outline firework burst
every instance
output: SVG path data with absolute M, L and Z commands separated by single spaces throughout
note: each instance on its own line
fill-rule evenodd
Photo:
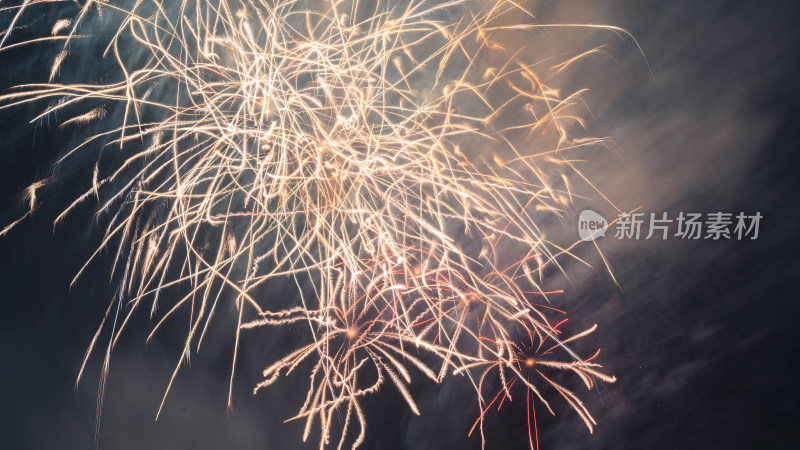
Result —
M 545 216 L 564 217 L 581 191 L 570 179 L 594 189 L 573 163 L 574 153 L 608 145 L 606 140 L 572 136 L 581 125 L 579 92 L 562 97 L 547 81 L 581 57 L 602 49 L 568 56 L 542 70 L 523 60 L 524 48 L 507 45 L 515 34 L 531 35 L 533 16 L 515 1 L 416 3 L 392 6 L 381 1 L 332 1 L 184 0 L 180 2 L 136 1 L 123 7 L 114 2 L 86 1 L 71 18 L 54 21 L 48 36 L 15 42 L 18 26 L 43 2 L 27 1 L 6 11 L 12 18 L 0 42 L 0 50 L 42 42 L 60 46 L 43 84 L 24 84 L 0 96 L 0 108 L 49 102 L 31 122 L 65 115 L 58 128 L 85 126 L 95 130 L 59 160 L 93 160 L 91 187 L 55 218 L 55 225 L 89 198 L 98 200 L 96 218 L 105 222 L 104 239 L 76 278 L 105 250 L 115 255 L 111 275 L 120 287 L 86 355 L 88 360 L 104 327 L 112 329 L 105 360 L 135 311 L 147 304 L 157 332 L 173 315 L 188 313 L 191 326 L 163 399 L 184 362 L 198 349 L 219 303 L 235 304 L 236 336 L 230 382 L 232 387 L 241 332 L 256 327 L 304 323 L 314 338 L 268 366 L 256 391 L 310 365 L 309 389 L 296 419 L 306 420 L 304 441 L 318 425 L 321 447 L 331 442 L 333 430 L 339 428 L 338 447 L 361 445 L 368 424 L 359 401 L 388 384 L 398 390 L 416 415 L 420 412 L 407 387 L 418 372 L 439 383 L 449 374 L 468 375 L 475 385 L 483 435 L 483 413 L 515 385 L 553 411 L 539 389 L 553 387 L 592 429 L 595 421 L 575 394 L 544 374 L 545 369 L 571 371 L 591 389 L 594 379 L 613 382 L 593 360 L 579 358 L 566 344 L 594 329 L 562 340 L 544 289 L 545 269 L 561 269 L 560 258 L 577 258 L 570 249 L 548 241 L 540 224 Z M 59 83 L 80 41 L 102 42 L 103 58 L 114 63 L 113 73 L 101 82 Z M 287 276 L 297 284 L 297 299 L 288 307 L 263 295 L 262 287 Z M 48 180 L 41 180 L 26 190 L 31 215 Z M 497 376 L 503 387 L 492 401 L 482 390 L 487 376 Z M 179 295 L 164 306 L 163 291 L 180 285 Z M 90 31 L 97 28 L 112 30 L 105 38 Z

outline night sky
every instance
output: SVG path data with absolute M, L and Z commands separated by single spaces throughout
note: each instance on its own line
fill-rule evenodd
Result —
M 591 179 L 621 207 L 676 216 L 680 212 L 762 213 L 758 240 L 616 241 L 610 233 L 600 242 L 620 284 L 618 289 L 603 268 L 576 270 L 557 306 L 568 308 L 576 330 L 599 324 L 590 341 L 577 344 L 583 354 L 601 346 L 602 365 L 619 380 L 588 392 L 573 384 L 599 423 L 592 435 L 564 402 L 554 398 L 555 418 L 539 410 L 539 436 L 542 449 L 662 449 L 797 448 L 797 378 L 799 306 L 797 248 L 797 179 L 800 144 L 800 35 L 794 1 L 602 0 L 534 2 L 532 9 L 542 23 L 604 23 L 626 29 L 641 45 L 605 32 L 546 31 L 542 40 L 569 40 L 573 45 L 607 44 L 608 55 L 579 63 L 566 85 L 591 88 L 585 97 L 595 116 L 588 126 L 592 134 L 612 137 L 620 152 L 603 155 L 587 169 Z M 92 358 L 78 391 L 74 382 L 89 343 L 116 289 L 106 271 L 113 257 L 105 254 L 71 290 L 69 283 L 97 245 L 102 234 L 89 207 L 80 208 L 54 231 L 51 223 L 66 204 L 86 190 L 92 166 L 59 170 L 58 189 L 50 189 L 35 215 L 0 239 L 0 384 L 3 388 L 0 448 L 87 449 L 94 445 L 96 402 L 102 355 Z M 154 418 L 187 331 L 178 324 L 145 344 L 152 322 L 140 312 L 113 354 L 97 442 L 101 449 L 258 449 L 317 448 L 314 439 L 302 444 L 302 423 L 281 423 L 302 405 L 306 378 L 283 381 L 253 397 L 252 390 L 264 367 L 302 334 L 297 329 L 245 335 L 231 412 L 226 407 L 233 334 L 224 317 L 211 326 L 209 342 L 181 373 L 157 423 Z M 413 416 L 400 395 L 388 387 L 365 401 L 368 423 L 366 449 L 480 449 L 480 437 L 466 435 L 479 411 L 467 379 L 452 377 L 439 386 L 420 377 L 410 388 L 423 415 Z M 25 212 L 21 193 L 27 185 L 52 173 L 54 162 L 77 137 L 75 131 L 60 132 L 45 123 L 29 124 L 30 117 L 42 108 L 1 109 L 0 229 Z M 487 449 L 528 449 L 524 399 L 490 418 L 487 424 Z M 0 52 L 0 89 L 41 78 L 49 63 L 36 48 Z M 47 21 L 60 13 L 51 6 Z M 10 18 L 0 15 L 2 29 Z

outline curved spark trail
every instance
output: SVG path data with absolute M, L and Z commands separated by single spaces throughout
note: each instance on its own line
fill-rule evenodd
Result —
M 103 240 L 76 279 L 105 251 L 114 255 L 111 276 L 120 287 L 86 355 L 88 360 L 103 329 L 112 329 L 105 360 L 136 310 L 146 306 L 157 320 L 153 334 L 181 311 L 189 315 L 190 327 L 164 399 L 181 366 L 201 345 L 209 323 L 222 302 L 234 302 L 237 325 L 230 382 L 232 387 L 241 334 L 252 328 L 304 323 L 314 338 L 267 367 L 256 391 L 309 368 L 309 388 L 296 419 L 306 421 L 304 440 L 317 428 L 321 448 L 335 435 L 338 446 L 358 447 L 364 440 L 367 422 L 360 400 L 389 384 L 399 391 L 415 414 L 421 413 L 406 386 L 420 373 L 439 383 L 450 374 L 467 375 L 476 388 L 481 435 L 486 410 L 512 396 L 512 387 L 524 389 L 529 407 L 534 399 L 553 412 L 542 390 L 556 391 L 591 429 L 596 423 L 578 397 L 546 372 L 571 371 L 591 389 L 595 380 L 613 382 L 591 358 L 581 359 L 566 344 L 595 330 L 561 339 L 562 313 L 547 306 L 544 270 L 563 270 L 558 260 L 578 257 L 548 240 L 541 226 L 544 217 L 564 217 L 582 189 L 595 190 L 573 163 L 576 154 L 607 145 L 606 139 L 579 138 L 581 92 L 563 96 L 547 81 L 581 58 L 603 49 L 567 56 L 548 67 L 523 61 L 524 48 L 507 44 L 534 35 L 533 16 L 514 1 L 387 4 L 382 1 L 200 0 L 138 0 L 123 7 L 114 2 L 63 3 L 75 15 L 51 22 L 49 35 L 15 42 L 23 22 L 48 2 L 30 1 L 4 10 L 12 18 L 0 42 L 0 51 L 45 41 L 61 48 L 48 71 L 48 83 L 24 84 L 0 96 L 0 108 L 45 104 L 31 122 L 63 116 L 58 129 L 83 126 L 94 131 L 59 161 L 92 159 L 92 186 L 57 217 L 55 224 L 90 198 L 99 201 L 95 216 L 106 225 Z M 76 45 L 101 41 L 103 63 L 115 68 L 99 82 L 58 83 L 69 72 Z M 264 294 L 264 287 L 289 277 L 298 289 L 290 305 Z M 37 195 L 52 180 L 43 180 L 26 190 L 30 216 L 37 207 Z M 499 379 L 501 391 L 487 396 L 484 388 L 487 377 Z M 165 306 L 159 295 L 171 287 L 181 294 Z

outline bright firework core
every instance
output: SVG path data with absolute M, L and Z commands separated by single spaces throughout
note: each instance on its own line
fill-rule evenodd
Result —
M 120 287 L 89 350 L 105 347 L 107 362 L 115 341 L 137 309 L 148 307 L 157 332 L 171 316 L 187 313 L 191 324 L 166 393 L 182 365 L 200 346 L 214 312 L 235 304 L 236 347 L 232 350 L 231 387 L 234 381 L 240 334 L 253 327 L 307 324 L 314 338 L 267 367 L 257 391 L 301 371 L 310 381 L 301 410 L 291 418 L 305 421 L 304 441 L 316 429 L 321 447 L 331 442 L 355 448 L 363 442 L 368 422 L 359 401 L 387 386 L 399 390 L 413 413 L 422 414 L 406 387 L 419 374 L 439 383 L 452 374 L 467 375 L 475 387 L 479 428 L 489 406 L 524 391 L 529 409 L 540 405 L 553 413 L 545 389 L 564 399 L 592 431 L 595 421 L 576 395 L 547 373 L 571 371 L 590 389 L 596 380 L 613 382 L 593 359 L 578 357 L 567 344 L 595 330 L 562 336 L 563 313 L 548 306 L 545 271 L 561 271 L 560 258 L 574 258 L 570 248 L 548 241 L 541 222 L 571 212 L 574 198 L 594 189 L 575 167 L 575 157 L 607 143 L 580 135 L 580 92 L 563 96 L 549 81 L 591 50 L 553 62 L 525 61 L 522 43 L 536 34 L 535 18 L 513 1 L 389 4 L 382 1 L 184 1 L 179 4 L 139 1 L 124 5 L 88 1 L 70 18 L 54 22 L 51 35 L 40 38 L 64 47 L 50 66 L 48 83 L 23 85 L 0 97 L 2 109 L 32 103 L 45 105 L 34 121 L 59 115 L 60 127 L 90 126 L 93 131 L 61 160 L 90 159 L 94 168 L 90 189 L 65 209 L 55 222 L 89 199 L 98 200 L 97 218 L 106 224 L 105 234 L 94 256 L 106 251 L 115 255 L 111 276 Z M 99 39 L 87 29 L 99 23 L 114 30 L 100 46 L 116 70 L 104 79 L 61 84 L 78 43 Z M 265 285 L 288 276 L 297 284 L 297 295 L 288 306 L 262 294 Z M 1 40 L 4 48 L 34 43 L 14 40 L 15 29 L 38 5 L 25 1 Z M 45 179 L 29 187 L 30 215 L 36 208 L 36 192 L 48 185 Z M 113 338 L 106 347 L 96 340 L 110 326 Z M 486 390 L 487 379 L 499 382 L 500 392 Z M 163 296 L 166 289 L 178 289 L 178 296 Z M 75 278 L 90 268 L 91 259 Z

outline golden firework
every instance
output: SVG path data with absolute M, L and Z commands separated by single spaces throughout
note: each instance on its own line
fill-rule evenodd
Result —
M 136 0 L 123 7 L 114 2 L 86 1 L 72 19 L 58 19 L 45 37 L 14 42 L 17 25 L 40 2 L 28 1 L 11 9 L 14 17 L 0 40 L 0 50 L 47 41 L 63 47 L 54 59 L 47 83 L 22 85 L 0 97 L 0 108 L 51 101 L 33 121 L 66 114 L 59 127 L 89 126 L 92 132 L 59 161 L 88 157 L 99 162 L 104 148 L 115 149 L 102 163 L 95 161 L 91 187 L 56 218 L 56 223 L 91 197 L 99 200 L 96 216 L 106 224 L 103 240 L 76 278 L 105 250 L 115 255 L 110 275 L 120 287 L 86 355 L 87 360 L 104 326 L 113 329 L 105 360 L 135 311 L 149 301 L 151 316 L 158 318 L 153 334 L 180 310 L 188 312 L 191 326 L 163 399 L 183 363 L 201 346 L 209 322 L 223 302 L 236 305 L 236 337 L 230 381 L 232 387 L 241 332 L 256 327 L 306 323 L 314 339 L 268 366 L 256 391 L 312 363 L 307 398 L 295 418 L 306 420 L 304 441 L 318 423 L 322 448 L 339 429 L 338 445 L 357 447 L 364 439 L 367 421 L 359 401 L 388 383 L 398 389 L 414 413 L 421 413 L 406 387 L 419 372 L 440 383 L 448 374 L 467 374 L 474 383 L 481 412 L 491 406 L 481 389 L 487 375 L 497 373 L 506 396 L 517 381 L 551 410 L 531 375 L 537 372 L 540 382 L 555 388 L 591 429 L 595 421 L 575 395 L 538 369 L 571 370 L 590 388 L 593 380 L 615 381 L 569 349 L 550 319 L 544 271 L 574 254 L 546 239 L 541 218 L 565 216 L 580 193 L 572 178 L 593 187 L 575 168 L 574 154 L 608 143 L 572 133 L 580 124 L 580 91 L 563 97 L 548 81 L 580 58 L 603 49 L 568 55 L 548 68 L 526 62 L 524 45 L 513 45 L 538 27 L 528 11 L 512 0 L 392 4 L 382 1 L 200 0 L 173 2 Z M 104 57 L 117 68 L 107 80 L 94 82 L 58 84 L 59 73 L 68 69 L 76 41 L 101 40 Z M 288 277 L 297 284 L 297 296 L 289 306 L 264 294 L 264 286 Z M 518 335 L 521 329 L 537 349 L 527 357 Z M 29 214 L 34 211 L 40 182 L 28 188 Z M 165 306 L 160 293 L 180 285 L 179 296 Z M 565 361 L 549 357 L 555 351 L 567 352 Z

